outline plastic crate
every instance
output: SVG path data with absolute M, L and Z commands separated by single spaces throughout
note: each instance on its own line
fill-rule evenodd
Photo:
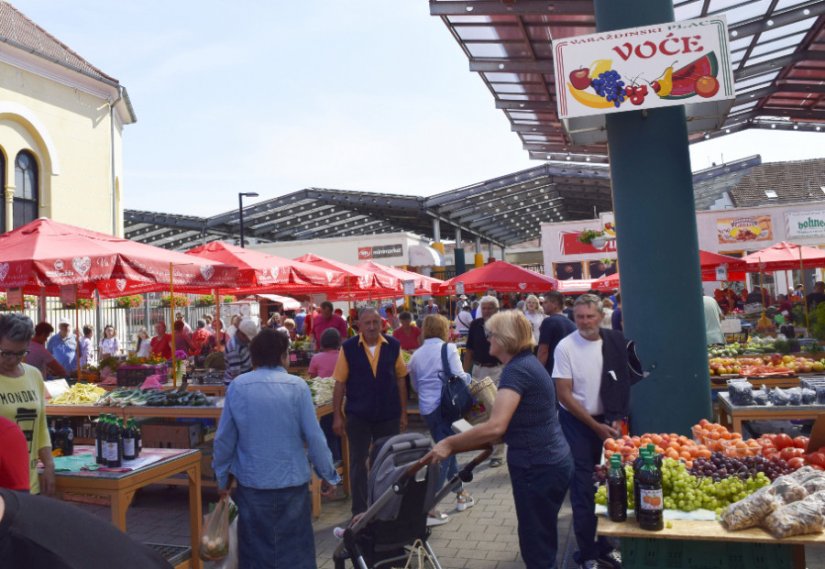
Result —
M 621 543 L 622 562 L 625 569 L 793 569 L 793 547 L 788 545 L 736 542 L 685 541 L 661 539 L 634 539 L 622 538 Z
M 183 562 L 191 558 L 191 547 L 187 546 L 180 546 L 167 544 L 149 543 L 144 543 L 144 545 L 157 551 L 167 562 L 174 567 Z
M 160 375 L 165 378 L 167 375 L 167 367 L 164 363 L 157 365 L 121 365 L 117 370 L 117 385 L 130 387 L 137 386 L 143 383 L 148 376 L 155 375 Z

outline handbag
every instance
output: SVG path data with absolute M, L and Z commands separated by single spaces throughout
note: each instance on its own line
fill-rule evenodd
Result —
M 447 354 L 447 345 L 446 341 L 442 346 L 441 350 L 442 370 L 439 374 L 442 384 L 440 408 L 441 415 L 444 420 L 451 423 L 461 418 L 470 411 L 473 403 L 473 399 L 467 386 L 461 376 L 453 374 L 449 365 Z

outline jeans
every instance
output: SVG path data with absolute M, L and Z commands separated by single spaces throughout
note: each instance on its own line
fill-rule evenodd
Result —
M 440 408 L 437 408 L 434 412 L 423 416 L 432 436 L 433 440 L 437 443 L 453 434 L 451 424 L 442 418 Z M 440 467 L 438 479 L 437 490 L 441 489 L 449 478 L 450 479 L 458 473 L 457 458 L 452 454 L 448 459 L 442 462 Z M 456 490 L 457 494 L 462 491 L 462 487 L 460 483 Z
M 573 474 L 573 461 L 568 457 L 562 463 L 550 465 L 533 465 L 529 467 L 514 467 L 511 463 L 508 466 L 510 474 L 518 524 L 518 532 L 521 555 L 527 569 L 555 569 L 558 550 L 558 534 L 557 530 L 558 514 L 563 502 Z
M 613 549 L 605 537 L 596 538 L 597 528 L 597 518 L 594 512 L 595 506 L 595 487 L 593 481 L 593 471 L 601 456 L 602 442 L 592 429 L 585 425 L 564 409 L 560 407 L 559 416 L 561 426 L 570 448 L 574 463 L 574 474 L 571 486 L 570 497 L 573 514 L 574 531 L 579 549 L 576 556 L 576 562 L 581 563 L 587 560 L 595 560 Z
M 311 505 L 308 485 L 268 490 L 256 489 L 239 485 L 233 494 L 239 510 L 238 529 L 238 555 L 239 567 L 246 569 L 316 569 L 314 537 L 311 520 Z
M 346 422 L 346 429 L 349 442 L 350 470 L 350 478 L 352 501 L 352 512 L 353 516 L 363 512 L 367 510 L 368 459 L 371 445 L 376 441 L 382 438 L 399 434 L 400 430 L 400 418 L 379 422 L 370 422 L 355 416 L 348 416 Z

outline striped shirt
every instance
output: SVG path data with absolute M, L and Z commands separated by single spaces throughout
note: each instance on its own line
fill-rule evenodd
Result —
M 225 353 L 225 360 L 226 368 L 223 381 L 227 384 L 240 374 L 252 371 L 251 355 L 249 349 L 249 343 L 242 342 L 236 337 Z

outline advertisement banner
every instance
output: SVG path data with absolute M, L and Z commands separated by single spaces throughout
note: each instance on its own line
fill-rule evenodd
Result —
M 787 235 L 789 239 L 800 238 L 808 238 L 825 237 L 825 210 L 815 210 L 813 211 L 807 211 L 789 212 L 785 213 L 787 230 Z
M 559 242 L 562 255 L 591 254 L 596 254 L 608 252 L 616 253 L 616 239 L 605 240 L 600 248 L 595 247 L 593 243 L 583 243 L 579 240 L 580 232 L 575 231 L 571 232 L 559 232 Z
M 8 289 L 6 299 L 6 304 L 11 307 L 23 307 L 24 302 L 24 298 L 23 291 L 21 288 Z
M 732 100 L 735 96 L 733 76 L 729 53 L 727 24 L 723 15 L 708 18 L 681 21 L 566 38 L 553 42 L 558 111 L 561 119 L 688 104 Z
M 403 256 L 403 248 L 401 244 L 395 244 L 391 245 L 386 245 L 363 247 L 358 247 L 358 260 L 368 260 L 381 258 L 398 257 Z
M 773 241 L 772 221 L 769 215 L 762 216 L 755 216 L 731 218 L 723 218 L 717 219 L 717 235 L 719 244 L 733 244 L 753 242 Z

